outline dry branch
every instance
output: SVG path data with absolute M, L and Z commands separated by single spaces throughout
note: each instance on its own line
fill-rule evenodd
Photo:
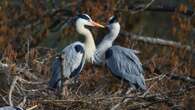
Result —
M 174 47 L 180 49 L 186 49 L 186 50 L 191 52 L 195 52 L 195 49 L 188 45 L 183 45 L 179 42 L 172 41 L 159 38 L 157 38 L 145 36 L 138 35 L 131 33 L 123 31 L 123 32 L 120 33 L 121 35 L 126 36 L 130 36 L 131 39 L 147 43 L 160 45 L 165 46 L 169 46 Z
M 24 106 L 26 102 L 26 98 L 28 97 L 24 96 L 23 101 L 19 104 L 18 105 L 19 107 L 23 107 Z
M 194 13 L 194 11 L 189 9 L 189 8 L 184 12 L 178 11 L 178 7 L 176 6 L 172 6 L 168 4 L 158 5 L 152 6 L 145 8 L 145 6 L 143 5 L 139 5 L 131 4 L 128 6 L 128 10 L 125 10 L 131 12 L 129 13 L 142 9 L 144 9 L 144 11 L 160 12 L 176 12 L 176 11 L 181 14 L 188 16 L 192 16 Z M 124 9 L 123 11 L 125 11 Z
M 38 105 L 35 105 L 31 107 L 26 109 L 27 110 L 32 110 L 38 107 Z
M 18 79 L 17 75 L 13 80 L 13 81 L 10 88 L 9 95 L 9 102 L 10 106 L 13 106 L 12 97 L 12 92 L 13 92 Z
M 132 96 L 110 96 L 110 95 L 102 97 L 92 96 L 84 97 L 86 98 L 80 97 L 61 100 L 52 100 L 48 99 L 42 100 L 38 100 L 39 103 L 44 103 L 58 105 L 64 103 L 62 104 L 69 103 L 83 103 L 91 105 L 92 103 L 97 102 L 101 104 L 102 103 L 104 103 L 108 101 L 113 103 L 115 99 L 118 102 L 119 103 L 114 106 L 113 104 L 112 110 L 118 109 L 119 106 L 123 106 L 123 104 L 131 103 L 130 104 L 132 105 L 127 109 L 134 109 L 147 108 L 155 104 L 163 103 L 166 104 L 171 107 L 176 105 L 175 104 L 174 101 L 171 99 L 176 96 L 180 96 L 193 89 L 194 89 L 194 86 L 185 86 L 187 87 L 180 88 L 177 90 L 172 90 L 164 92 L 151 94 L 148 94 L 144 96 L 141 95 L 137 96 L 138 95 Z M 64 107 L 66 107 L 65 105 Z M 127 101 L 124 101 L 125 100 Z
M 9 103 L 4 96 L 0 94 L 1 99 L 8 105 L 9 105 Z
M 175 80 L 180 80 L 184 82 L 193 83 L 191 84 L 195 85 L 195 79 L 191 77 L 187 76 L 178 75 L 175 73 L 171 73 L 173 74 L 168 74 L 166 75 L 170 77 L 170 79 Z
M 154 104 L 160 103 L 164 103 L 168 105 L 169 106 L 173 106 L 175 105 L 173 101 L 171 100 L 172 98 L 170 97 L 179 96 L 186 93 L 186 92 L 191 90 L 194 89 L 194 86 L 190 86 L 192 87 L 179 88 L 181 89 L 173 91 L 169 91 L 162 93 L 158 93 L 147 95 L 143 97 L 142 96 L 134 97 L 125 97 L 128 98 L 128 101 L 141 101 L 142 99 L 142 102 L 151 102 L 149 103 L 144 105 L 141 103 L 133 105 L 129 108 L 127 109 L 135 110 L 143 108 L 148 108 L 148 107 L 153 105 Z M 127 101 L 126 103 L 128 103 Z
M 37 85 L 47 83 L 49 81 L 38 82 L 34 82 L 26 80 L 20 77 L 19 80 L 21 83 L 29 84 L 33 85 Z
M 140 6 L 138 7 L 134 7 L 134 9 L 130 9 L 130 7 L 128 8 L 131 14 L 135 14 L 143 11 L 150 7 L 155 0 L 151 0 L 150 2 L 145 5 Z M 135 11 L 135 9 L 136 9 L 136 10 Z

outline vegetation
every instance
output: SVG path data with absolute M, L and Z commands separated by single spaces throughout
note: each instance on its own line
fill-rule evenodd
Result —
M 162 110 L 167 109 L 183 109 L 192 110 L 195 103 L 195 51 L 195 0 L 103 0 L 28 0 L 0 0 L 0 53 L 1 57 L 0 68 L 0 106 L 11 105 L 20 106 L 27 108 L 37 105 L 35 109 L 39 110 L 84 109 L 110 109 L 115 110 L 122 109 L 158 109 Z M 126 47 L 135 49 L 141 51 L 138 55 L 144 66 L 145 76 L 148 91 L 142 95 L 135 93 L 126 94 L 128 89 L 128 85 L 113 77 L 109 71 L 104 67 L 96 68 L 95 73 L 90 64 L 86 65 L 80 76 L 80 84 L 70 85 L 71 93 L 66 99 L 60 99 L 56 92 L 50 91 L 47 87 L 47 83 L 51 75 L 51 63 L 56 54 L 69 43 L 76 40 L 82 40 L 82 37 L 77 34 L 74 28 L 74 23 L 68 21 L 79 13 L 87 13 L 95 20 L 105 25 L 109 17 L 113 15 L 119 16 L 119 21 L 121 25 L 121 33 L 115 43 Z M 103 29 L 93 29 L 93 34 L 98 42 L 107 32 Z

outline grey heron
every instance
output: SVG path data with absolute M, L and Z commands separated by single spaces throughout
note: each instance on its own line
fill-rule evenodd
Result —
M 110 32 L 106 35 L 97 47 L 97 49 L 94 55 L 95 61 L 94 63 L 98 65 L 102 65 L 102 64 L 107 66 L 113 75 L 128 82 L 131 87 L 135 89 L 142 90 L 142 91 L 146 90 L 145 80 L 143 74 L 143 70 L 142 65 L 139 59 L 135 54 L 133 49 L 125 48 L 118 45 L 112 46 L 112 45 L 114 41 L 117 37 L 120 31 L 120 25 L 118 21 L 117 20 L 116 16 L 112 16 L 109 20 L 108 26 L 107 26 Z
M 69 45 L 63 49 L 60 55 L 54 59 L 52 66 L 52 74 L 51 78 L 49 82 L 49 87 L 55 89 L 59 88 L 63 82 L 62 78 L 63 79 L 68 79 L 77 76 L 81 71 L 85 63 L 85 59 L 86 60 L 89 62 L 93 62 L 94 60 L 94 58 L 93 58 L 96 48 L 94 40 L 91 32 L 84 26 L 93 26 L 100 27 L 104 28 L 104 26 L 100 24 L 93 21 L 89 15 L 85 14 L 80 14 L 82 15 L 78 15 L 76 19 L 76 29 L 78 33 L 84 36 L 85 36 L 85 41 L 84 43 L 77 41 Z

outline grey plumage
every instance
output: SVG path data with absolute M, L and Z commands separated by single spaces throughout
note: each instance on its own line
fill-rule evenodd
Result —
M 113 46 L 107 50 L 106 53 L 106 66 L 110 69 L 113 74 L 114 75 L 118 77 L 127 81 L 131 86 L 135 86 L 135 88 L 143 90 L 146 90 L 145 81 L 143 74 L 142 64 L 141 63 L 137 56 L 134 54 L 133 50 L 119 46 Z M 112 53 L 112 54 L 109 53 L 113 52 Z
M 62 65 L 61 67 L 62 60 L 61 62 L 62 58 L 61 60 L 60 56 L 57 56 L 54 60 L 52 64 L 52 74 L 51 78 L 49 82 L 49 88 L 51 89 L 55 89 L 60 87 L 61 83 L 61 77 Z
M 59 88 L 61 81 L 61 73 L 63 70 L 63 74 L 65 78 L 70 78 L 75 76 L 79 74 L 81 71 L 83 67 L 85 62 L 84 57 L 84 51 L 83 51 L 77 51 L 75 47 L 79 45 L 83 50 L 84 50 L 85 47 L 84 46 L 81 42 L 76 42 L 71 44 L 62 50 L 61 55 L 55 58 L 52 65 L 52 76 L 49 82 L 49 88 L 53 88 L 54 89 Z
M 83 66 L 85 60 L 83 60 L 84 56 L 84 53 L 82 52 L 77 52 L 75 48 L 75 46 L 80 45 L 83 49 L 84 51 L 85 49 L 84 45 L 80 42 L 76 42 L 74 43 L 73 43 L 68 46 L 64 49 L 63 48 L 62 54 L 61 56 L 63 60 L 62 59 L 63 69 L 63 73 L 64 77 L 69 78 L 70 78 L 70 77 L 72 73 L 72 72 L 76 72 L 73 74 L 78 74 L 81 70 Z M 76 71 L 75 70 L 81 65 L 82 65 L 80 69 Z
M 141 90 L 146 90 L 145 79 L 144 80 L 142 65 L 139 59 L 135 54 L 135 50 L 130 49 L 119 46 L 112 46 L 112 45 L 114 41 L 117 37 L 119 33 L 120 29 L 120 25 L 117 20 L 116 17 L 111 17 L 109 20 L 108 29 L 109 27 L 110 32 L 106 35 L 102 41 L 97 47 L 97 49 L 94 56 L 95 60 L 95 64 L 100 65 L 104 64 L 109 68 L 113 75 L 128 82 L 129 84 L 129 85 Z
M 62 51 L 59 57 L 55 59 L 54 60 L 52 67 L 52 76 L 49 82 L 49 88 L 51 88 L 55 89 L 59 87 L 61 85 L 62 95 L 65 95 L 66 90 L 65 92 L 66 87 L 63 86 L 68 85 L 64 83 L 66 82 L 65 80 L 73 77 L 79 74 L 81 71 L 85 63 L 85 60 L 92 61 L 93 61 L 93 55 L 96 49 L 95 44 L 92 33 L 84 26 L 94 26 L 104 28 L 104 26 L 92 20 L 90 16 L 86 14 L 81 14 L 76 17 L 75 18 L 76 22 L 75 20 L 76 28 L 77 32 L 85 37 L 85 42 L 83 43 L 79 42 L 75 42 L 69 45 L 65 48 Z
M 16 107 L 8 106 L 3 106 L 5 107 L 0 107 L 0 110 L 25 110 L 20 107 Z

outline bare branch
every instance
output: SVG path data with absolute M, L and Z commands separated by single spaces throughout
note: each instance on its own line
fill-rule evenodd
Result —
M 132 14 L 136 14 L 131 12 L 135 12 L 139 11 L 137 12 L 143 12 L 138 10 L 141 10 L 145 11 L 158 12 L 177 12 L 184 15 L 189 16 L 193 16 L 194 12 L 193 10 L 188 9 L 184 12 L 182 12 L 178 10 L 178 6 L 174 6 L 167 4 L 162 4 L 153 6 L 149 6 L 153 3 L 151 3 L 152 1 L 147 5 L 138 5 L 136 6 L 135 4 L 131 4 L 128 6 L 128 10 L 120 10 L 123 11 L 128 11 Z M 147 6 L 149 7 L 146 7 Z
M 195 52 L 195 49 L 188 45 L 183 45 L 179 42 L 172 41 L 168 40 L 165 40 L 163 39 L 150 37 L 138 35 L 132 33 L 126 32 L 124 32 L 124 31 L 119 34 L 126 36 L 130 36 L 131 39 L 144 42 L 147 43 L 160 45 L 165 46 L 170 46 L 175 47 L 179 49 L 186 49 L 188 51 Z
M 32 110 L 38 107 L 38 105 L 35 105 L 31 107 L 26 109 L 27 110 Z
M 0 96 L 5 103 L 8 104 L 10 103 L 6 100 L 6 99 L 1 93 Z
M 155 0 L 152 0 L 147 4 L 143 6 L 139 7 L 136 7 L 140 9 L 136 10 L 131 10 L 129 7 L 129 10 L 131 14 L 135 14 L 143 11 L 150 7 Z
M 17 75 L 15 78 L 14 76 L 14 78 L 11 85 L 9 93 L 9 102 L 10 106 L 14 106 L 12 100 L 12 92 L 13 92 L 18 79 Z
M 166 75 L 170 77 L 170 79 L 175 80 L 182 80 L 180 81 L 191 83 L 195 85 L 195 79 L 188 76 L 177 75 L 176 73 L 174 73 Z
M 19 76 L 19 81 L 22 83 L 30 84 L 35 85 L 43 84 L 48 82 L 49 81 L 38 82 L 34 82 L 26 80 L 20 77 Z
M 24 107 L 24 106 L 26 102 L 26 98 L 28 97 L 24 96 L 23 101 L 19 104 L 17 105 L 20 107 Z

